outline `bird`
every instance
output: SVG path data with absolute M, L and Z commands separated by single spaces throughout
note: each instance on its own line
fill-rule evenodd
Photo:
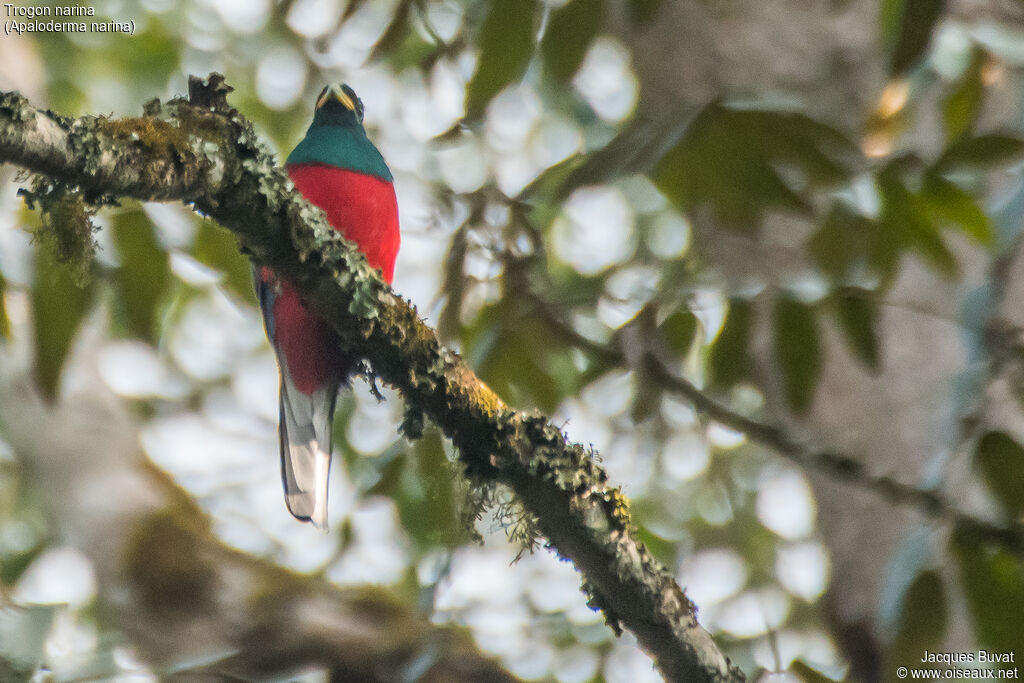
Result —
M 307 307 L 296 289 L 265 266 L 255 268 L 254 281 L 266 333 L 275 353 L 279 371 L 279 432 L 282 481 L 287 508 L 293 516 L 327 532 L 328 483 L 332 448 L 331 429 L 338 392 L 358 366 L 356 360 L 344 354 L 332 326 Z M 400 239 L 397 198 L 390 169 L 363 127 L 364 105 L 352 88 L 342 82 L 325 86 L 317 98 L 312 121 L 304 137 L 286 159 L 285 168 L 296 189 L 307 200 L 324 210 L 329 224 L 344 237 L 357 244 L 369 263 L 391 285 Z

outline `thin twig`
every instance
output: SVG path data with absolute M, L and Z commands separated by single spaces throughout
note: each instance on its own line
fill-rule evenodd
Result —
M 869 473 L 861 461 L 849 455 L 816 449 L 795 439 L 781 428 L 763 423 L 739 413 L 713 398 L 688 380 L 674 372 L 651 351 L 646 350 L 640 357 L 644 372 L 663 389 L 683 397 L 701 414 L 777 452 L 805 468 L 824 472 L 842 481 L 874 493 L 894 504 L 915 507 L 929 517 L 972 530 L 982 537 L 1017 553 L 1024 553 L 1024 526 L 1017 524 L 1002 526 L 961 511 L 938 491 L 921 489 L 898 481 L 890 477 Z M 628 366 L 630 361 L 622 350 L 590 339 L 578 332 L 556 312 L 552 306 L 533 293 L 528 293 L 537 315 L 565 341 L 611 365 Z

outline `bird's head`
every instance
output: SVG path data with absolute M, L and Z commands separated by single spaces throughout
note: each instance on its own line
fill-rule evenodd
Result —
M 316 101 L 313 125 L 362 126 L 364 110 L 363 104 L 352 88 L 345 84 L 335 83 L 323 88 Z
M 348 85 L 337 83 L 329 85 L 323 89 L 316 100 L 314 118 L 305 136 L 287 157 L 286 165 L 317 164 L 374 176 L 387 182 L 392 182 L 392 176 L 380 153 L 369 139 L 363 125 L 363 103 Z

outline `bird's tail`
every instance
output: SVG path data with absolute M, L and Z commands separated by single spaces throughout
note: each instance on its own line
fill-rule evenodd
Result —
M 298 390 L 284 371 L 281 378 L 280 399 L 280 436 L 282 477 L 287 507 L 296 518 L 311 522 L 320 530 L 327 531 L 327 509 L 329 472 L 331 460 L 331 427 L 338 386 L 323 386 L 310 394 L 306 394 Z

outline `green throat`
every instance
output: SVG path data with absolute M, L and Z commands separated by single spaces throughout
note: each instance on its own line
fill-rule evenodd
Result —
M 322 164 L 374 176 L 389 182 L 393 180 L 392 175 L 380 153 L 368 138 L 361 124 L 350 122 L 328 120 L 324 122 L 318 112 L 304 139 L 300 142 L 287 158 L 286 164 Z

